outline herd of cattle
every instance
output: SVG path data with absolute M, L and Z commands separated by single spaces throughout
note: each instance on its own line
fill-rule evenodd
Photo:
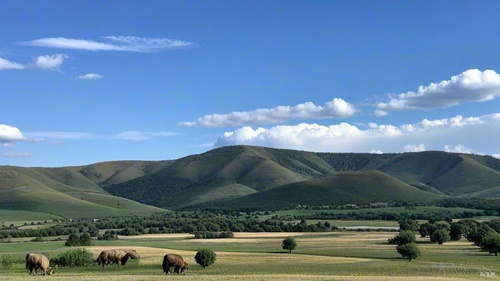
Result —
M 104 268 L 106 265 L 113 264 L 125 265 L 128 259 L 140 258 L 138 254 L 135 250 L 120 250 L 103 250 L 95 261 Z M 45 256 L 41 254 L 31 253 L 26 253 L 26 268 L 29 272 L 30 275 L 38 275 L 38 270 L 40 269 L 42 275 L 50 275 L 54 273 L 54 269 L 50 265 L 50 260 Z M 162 265 L 164 274 L 170 273 L 170 268 L 174 266 L 174 272 L 178 274 L 182 273 L 188 270 L 188 265 L 180 255 L 174 254 L 166 254 L 163 259 Z

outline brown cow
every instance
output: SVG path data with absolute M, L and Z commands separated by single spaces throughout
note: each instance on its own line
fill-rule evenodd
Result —
M 43 275 L 50 275 L 54 273 L 53 267 L 49 267 L 50 263 L 49 259 L 45 256 L 41 254 L 30 253 L 26 253 L 26 269 L 29 270 L 29 274 L 32 275 L 38 275 L 38 269 L 42 269 Z M 34 274 L 33 272 L 34 269 Z
M 164 274 L 168 274 L 170 272 L 170 268 L 171 266 L 175 266 L 174 273 L 178 274 L 188 270 L 188 265 L 183 259 L 180 255 L 174 254 L 168 254 L 164 256 L 164 257 L 162 265 Z
M 125 265 L 129 258 L 130 258 L 134 259 L 139 257 L 138 253 L 134 250 L 103 250 L 95 261 L 99 264 L 97 265 L 102 265 L 103 268 L 111 263 L 115 263 L 123 265 Z

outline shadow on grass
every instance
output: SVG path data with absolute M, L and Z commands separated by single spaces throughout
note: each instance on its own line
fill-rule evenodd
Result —
M 268 252 L 264 252 L 266 253 L 275 254 L 291 254 L 287 251 L 272 251 Z

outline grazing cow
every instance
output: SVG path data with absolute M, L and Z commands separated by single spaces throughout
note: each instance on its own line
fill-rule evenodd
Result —
M 111 263 L 116 263 L 121 265 L 125 265 L 129 258 L 139 258 L 139 257 L 138 253 L 134 250 L 103 250 L 95 261 L 99 264 L 97 265 L 102 265 L 103 268 Z
M 29 270 L 29 274 L 32 275 L 38 275 L 38 269 L 42 269 L 43 275 L 50 275 L 54 273 L 53 267 L 49 267 L 50 263 L 49 259 L 45 256 L 41 254 L 30 253 L 26 253 L 26 269 Z M 34 269 L 34 274 L 33 272 Z
M 164 257 L 162 265 L 164 274 L 168 274 L 170 272 L 170 268 L 171 266 L 175 266 L 174 273 L 178 274 L 188 270 L 188 265 L 183 259 L 180 255 L 174 254 L 168 254 L 164 256 Z

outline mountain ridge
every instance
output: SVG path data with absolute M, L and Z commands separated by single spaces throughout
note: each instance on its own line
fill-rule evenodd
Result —
M 286 208 L 300 204 L 312 205 L 426 200 L 432 200 L 447 197 L 500 199 L 500 159 L 485 156 L 434 151 L 378 154 L 362 153 L 325 153 L 242 145 L 217 148 L 200 154 L 191 155 L 175 160 L 153 161 L 112 161 L 80 166 L 60 167 L 53 168 L 0 166 L 0 209 L 33 210 L 57 214 L 49 202 L 65 205 L 68 200 L 78 205 L 79 214 L 115 214 L 164 211 L 168 209 L 195 209 L 212 208 L 235 209 L 241 208 L 270 209 Z

